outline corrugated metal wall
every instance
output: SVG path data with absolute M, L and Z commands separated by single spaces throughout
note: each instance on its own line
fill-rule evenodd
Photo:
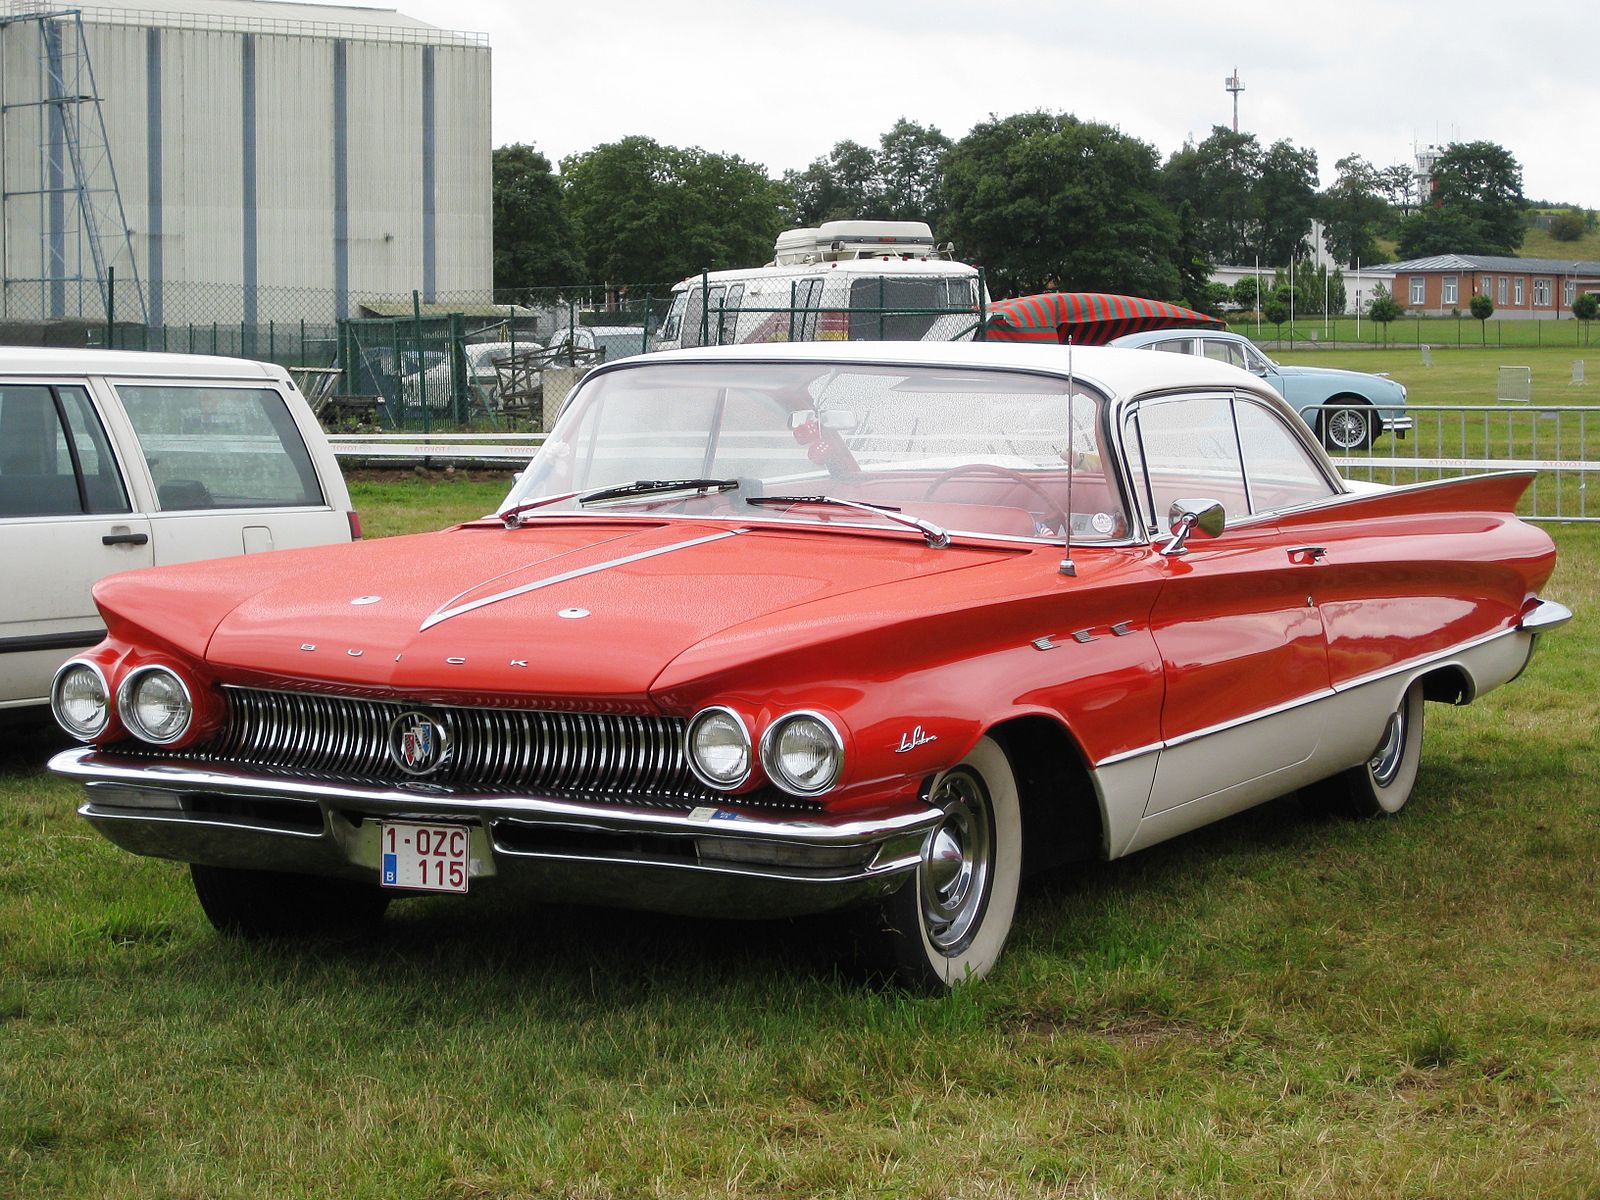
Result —
M 401 295 L 490 289 L 492 282 L 489 79 L 488 47 L 159 26 L 91 24 L 84 25 L 124 207 L 152 324 L 203 319 L 230 323 L 266 321 L 275 295 L 288 288 Z M 49 205 L 14 199 L 7 203 L 4 227 L 7 277 L 38 277 L 51 248 Z M 0 46 L 0 93 L 9 105 L 41 91 L 37 24 L 8 26 Z M 19 110 L 6 118 L 3 186 L 10 192 L 40 187 L 50 164 L 26 124 L 36 117 Z M 7 300 L 16 310 L 21 291 Z

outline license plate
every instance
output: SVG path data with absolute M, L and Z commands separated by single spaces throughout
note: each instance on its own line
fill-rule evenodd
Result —
M 433 825 L 405 822 L 381 822 L 380 827 L 381 866 L 380 880 L 381 886 L 417 890 L 465 893 L 468 889 L 468 865 L 469 831 L 467 827 L 454 825 Z

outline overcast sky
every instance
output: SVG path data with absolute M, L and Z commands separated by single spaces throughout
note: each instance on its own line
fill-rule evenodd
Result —
M 1318 4 L 1240 0 L 1227 4 L 1145 0 L 1129 3 L 848 0 L 653 0 L 383 0 L 402 12 L 438 26 L 488 32 L 493 49 L 493 143 L 530 142 L 554 160 L 633 133 L 762 163 L 772 175 L 803 167 L 844 138 L 871 144 L 902 115 L 959 138 L 981 119 L 1042 108 L 1112 125 L 1155 146 L 1162 157 L 1233 118 L 1224 80 L 1237 65 L 1241 81 L 1240 126 L 1268 145 L 1281 138 L 1317 151 L 1323 186 L 1333 181 L 1335 160 L 1355 151 L 1379 166 L 1411 161 L 1414 143 L 1487 140 L 1505 145 L 1521 161 L 1528 198 L 1600 207 L 1600 11 L 1585 0 L 1554 0 L 1527 6 L 1496 0 L 1350 0 Z

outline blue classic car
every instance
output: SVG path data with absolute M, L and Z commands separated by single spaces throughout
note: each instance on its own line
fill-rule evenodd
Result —
M 1302 416 L 1330 450 L 1341 451 L 1370 447 L 1384 430 L 1403 438 L 1412 425 L 1412 419 L 1404 413 L 1407 388 L 1387 376 L 1332 368 L 1281 365 L 1266 357 L 1250 340 L 1239 334 L 1210 330 L 1172 329 L 1127 334 L 1112 341 L 1112 345 L 1205 356 L 1243 368 L 1267 381 Z

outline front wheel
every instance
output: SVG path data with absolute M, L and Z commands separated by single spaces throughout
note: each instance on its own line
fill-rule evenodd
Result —
M 945 813 L 942 823 L 927 837 L 916 875 L 887 900 L 880 925 L 895 979 L 912 990 L 934 995 L 984 976 L 997 961 L 1011 928 L 1020 879 L 1022 823 L 1014 775 L 1005 753 L 995 741 L 985 736 L 961 763 L 940 775 L 933 784 L 930 800 Z
M 1376 412 L 1364 403 L 1357 402 L 1348 407 L 1330 407 L 1323 410 L 1320 418 L 1322 439 L 1326 449 L 1344 451 L 1369 448 L 1377 438 L 1378 418 Z M 1340 403 L 1333 400 L 1330 404 Z
M 1368 760 L 1321 784 L 1323 806 L 1359 818 L 1373 818 L 1396 815 L 1407 804 L 1418 774 L 1424 727 L 1424 687 L 1419 679 L 1412 683 L 1387 721 L 1379 742 Z
M 191 875 L 197 897 L 212 926 L 225 935 L 254 939 L 360 931 L 376 925 L 388 906 L 391 895 L 373 884 L 334 878 L 191 864 Z

